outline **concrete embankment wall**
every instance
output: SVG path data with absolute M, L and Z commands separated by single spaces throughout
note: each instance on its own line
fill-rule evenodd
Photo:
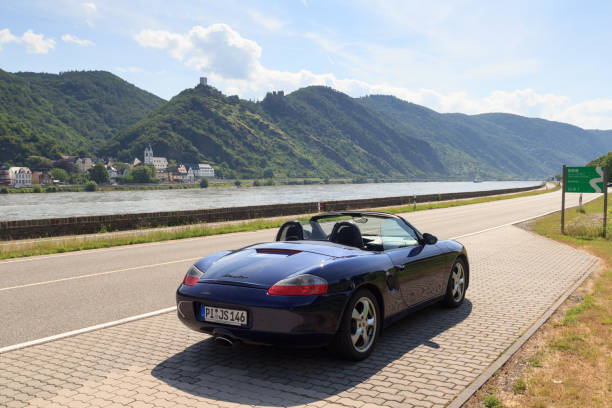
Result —
M 337 211 L 413 204 L 415 196 L 392 197 L 337 201 L 283 204 L 179 211 L 169 212 L 124 214 L 43 219 L 8 221 L 0 221 L 0 239 L 4 240 L 95 233 L 104 229 L 108 231 L 136 229 L 150 227 L 242 220 L 313 213 L 324 211 Z M 416 203 L 471 198 L 526 191 L 536 189 L 541 186 L 532 187 L 470 192 L 421 195 L 416 196 Z

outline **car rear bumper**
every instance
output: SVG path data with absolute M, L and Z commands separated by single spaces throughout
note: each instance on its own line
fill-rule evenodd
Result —
M 333 338 L 338 329 L 341 317 L 349 294 L 332 294 L 308 296 L 270 296 L 265 289 L 237 286 L 203 283 L 199 283 L 191 287 L 181 285 L 176 293 L 178 318 L 188 327 L 200 332 L 227 337 L 247 343 L 274 345 L 307 346 L 319 346 L 328 344 Z M 247 323 L 244 327 L 204 321 L 200 312 L 201 305 L 248 311 Z

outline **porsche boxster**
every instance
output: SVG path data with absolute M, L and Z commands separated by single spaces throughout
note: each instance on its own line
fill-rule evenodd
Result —
M 400 216 L 376 212 L 347 211 L 319 214 L 306 221 L 289 221 L 281 226 L 274 242 L 256 244 L 237 250 L 220 252 L 201 259 L 189 269 L 176 293 L 178 318 L 186 325 L 194 330 L 211 334 L 217 343 L 230 345 L 237 342 L 271 345 L 320 346 L 329 345 L 347 359 L 362 360 L 372 352 L 381 330 L 409 313 L 436 302 L 441 302 L 450 307 L 457 307 L 463 302 L 469 283 L 469 266 L 466 248 L 456 241 L 439 241 L 432 234 L 422 233 Z

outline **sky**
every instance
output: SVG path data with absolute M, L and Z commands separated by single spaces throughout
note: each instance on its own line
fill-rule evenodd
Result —
M 327 85 L 352 96 L 387 94 L 443 112 L 479 113 L 504 112 L 565 122 L 589 129 L 612 129 L 612 53 L 612 2 L 600 1 L 399 1 L 287 0 L 279 1 L 91 0 L 1 0 L 0 5 L 0 69 L 10 72 L 25 71 L 55 73 L 74 70 L 106 70 L 166 100 L 198 83 L 200 76 L 207 76 L 209 84 L 229 95 L 234 93 L 245 99 L 261 100 L 271 90 L 290 92 L 309 85 Z

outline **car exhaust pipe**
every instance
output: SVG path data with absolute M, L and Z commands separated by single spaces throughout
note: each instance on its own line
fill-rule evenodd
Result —
M 228 347 L 232 347 L 234 345 L 234 341 L 231 339 L 227 337 L 223 336 L 215 336 L 214 339 L 215 344 L 222 346 Z

